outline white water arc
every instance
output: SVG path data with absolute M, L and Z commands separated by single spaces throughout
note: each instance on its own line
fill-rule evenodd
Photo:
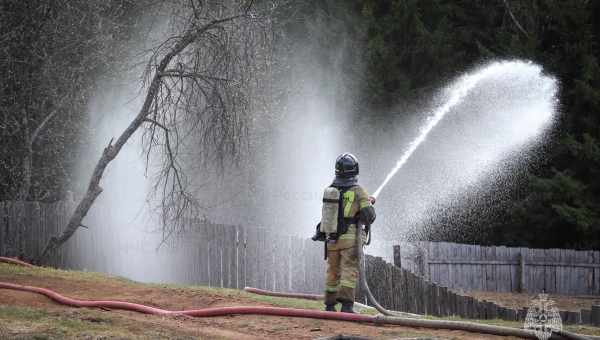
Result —
M 425 125 L 421 128 L 417 137 L 413 140 L 392 169 L 387 175 L 384 180 L 374 193 L 373 196 L 378 197 L 383 189 L 400 169 L 405 165 L 408 160 L 422 143 L 426 140 L 429 134 L 444 117 L 449 112 L 463 101 L 469 94 L 481 81 L 486 79 L 504 75 L 511 72 L 519 72 L 525 69 L 536 76 L 541 78 L 541 67 L 530 62 L 516 61 L 502 61 L 498 62 L 494 62 L 464 75 L 444 89 L 445 97 L 443 104 L 434 109 L 427 119 Z M 551 121 L 554 114 L 553 109 L 542 113 L 543 117 L 535 117 L 536 124 L 532 124 L 525 128 L 531 128 L 531 132 L 535 135 L 542 132 L 547 123 Z M 556 81 L 548 77 L 544 77 L 551 83 L 554 89 L 556 86 Z M 540 82 L 540 86 L 544 86 L 544 82 Z

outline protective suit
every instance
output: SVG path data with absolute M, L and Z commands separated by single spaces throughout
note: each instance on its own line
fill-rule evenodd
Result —
M 327 241 L 327 266 L 325 288 L 325 303 L 327 311 L 335 311 L 334 307 L 338 302 L 342 303 L 341 312 L 352 312 L 355 295 L 355 290 L 358 278 L 358 265 L 356 231 L 357 226 L 361 229 L 363 225 L 371 225 L 375 219 L 375 212 L 371 202 L 375 201 L 362 186 L 358 185 L 358 162 L 355 156 L 346 153 L 339 156 L 336 162 L 336 176 L 331 186 L 339 189 L 341 193 L 340 202 L 340 214 L 338 230 L 337 234 L 325 236 L 321 235 L 321 240 Z M 366 237 L 364 230 L 361 234 Z

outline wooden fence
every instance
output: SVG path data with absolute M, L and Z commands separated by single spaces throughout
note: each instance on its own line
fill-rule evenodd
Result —
M 181 265 L 177 267 L 164 266 L 164 270 L 172 270 L 175 282 L 240 289 L 247 286 L 278 291 L 320 293 L 323 289 L 325 266 L 322 243 L 298 237 L 286 236 L 261 228 L 220 225 L 190 222 L 190 232 L 171 240 L 171 252 L 168 256 Z M 402 259 L 400 249 L 395 247 L 395 266 L 379 257 L 366 256 L 366 267 L 367 281 L 374 295 L 384 307 L 400 311 L 438 316 L 456 315 L 467 318 L 488 319 L 524 320 L 527 309 L 509 309 L 487 301 L 479 301 L 400 267 Z M 38 254 L 49 236 L 62 230 L 71 207 L 62 203 L 47 204 L 12 202 L 0 202 L 0 255 L 19 256 L 26 259 L 34 257 Z M 92 253 L 98 258 L 106 250 L 101 247 L 80 249 L 90 244 L 78 244 L 78 238 L 74 238 L 53 261 L 57 266 L 65 268 L 81 268 L 81 254 Z M 589 323 L 593 322 L 590 309 L 577 312 L 560 311 L 565 323 Z M 129 251 L 149 252 L 154 247 L 131 247 L 130 243 L 118 246 Z M 359 289 L 357 293 L 357 301 L 367 302 L 364 293 Z M 435 273 L 435 262 L 428 262 L 428 273 Z M 109 242 L 122 242 L 112 238 Z M 441 254 L 439 249 L 432 254 Z
M 17 256 L 26 260 L 30 260 L 39 256 L 51 235 L 56 235 L 63 229 L 73 205 L 62 202 L 50 203 L 28 202 L 4 202 L 0 201 L 0 254 L 7 256 Z M 60 264 L 63 260 L 64 252 L 61 252 L 55 260 Z
M 398 257 L 402 267 L 441 285 L 456 289 L 503 292 L 548 293 L 570 295 L 600 295 L 600 251 L 580 251 L 564 249 L 535 249 L 511 247 L 489 247 L 441 242 L 417 242 L 415 243 L 403 243 L 394 247 L 395 257 Z
M 214 287 L 239 288 L 250 286 L 271 290 L 290 291 L 321 292 L 325 269 L 322 244 L 307 239 L 271 232 L 265 228 L 209 224 L 196 221 L 186 227 L 190 231 L 174 237 L 161 250 L 165 257 L 172 257 L 179 266 L 175 268 L 165 265 L 164 271 L 170 271 L 169 280 L 182 283 L 199 284 Z M 34 202 L 0 202 L 0 256 L 13 256 L 28 260 L 38 257 L 49 238 L 62 232 L 72 208 L 71 204 L 60 202 L 50 204 Z M 102 231 L 81 229 L 61 248 L 56 257 L 50 260 L 49 264 L 63 268 L 105 271 L 109 266 L 103 263 L 107 256 L 102 256 L 108 251 L 105 242 L 118 243 L 119 256 L 143 255 L 156 251 L 156 244 L 142 244 L 136 240 L 123 240 L 113 236 L 94 239 L 93 235 Z M 92 236 L 85 239 L 85 233 Z

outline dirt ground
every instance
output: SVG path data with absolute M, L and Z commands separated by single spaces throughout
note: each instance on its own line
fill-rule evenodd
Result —
M 124 311 L 66 307 L 57 304 L 41 295 L 4 289 L 0 289 L 0 339 L 61 339 L 65 338 L 86 339 L 288 339 L 319 339 L 343 334 L 366 337 L 372 339 L 512 339 L 505 337 L 497 337 L 458 331 L 435 330 L 393 326 L 380 326 L 347 322 L 310 319 L 263 316 L 237 316 L 202 318 L 153 316 Z M 45 269 L 16 268 L 12 265 L 0 264 L 0 281 L 48 288 L 70 297 L 82 299 L 96 299 L 129 301 L 174 310 L 224 306 L 259 306 L 295 304 L 305 302 L 293 302 L 294 299 L 264 298 L 240 291 L 187 286 L 154 285 L 142 284 L 94 273 L 68 272 Z M 306 302 L 308 308 L 318 308 L 318 304 Z
M 473 292 L 466 292 L 465 294 L 481 300 L 492 301 L 505 307 L 516 308 L 528 307 L 533 299 L 536 298 L 537 294 L 511 293 L 483 292 L 471 291 Z M 600 296 L 570 296 L 549 294 L 548 298 L 553 301 L 559 310 L 579 311 L 581 309 L 591 309 L 591 305 L 600 305 Z

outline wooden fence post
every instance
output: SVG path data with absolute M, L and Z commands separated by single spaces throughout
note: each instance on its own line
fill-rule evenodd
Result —
M 429 265 L 428 252 L 421 248 L 418 251 L 418 266 L 419 274 L 424 280 L 428 280 L 429 276 Z
M 427 249 L 423 251 L 422 262 L 423 260 L 423 279 L 425 280 L 429 280 L 429 254 L 428 247 Z
M 393 246 L 393 255 L 394 265 L 398 267 L 398 268 L 402 268 L 401 263 L 401 249 L 399 244 Z
M 526 264 L 525 260 L 525 256 L 521 250 L 518 257 L 519 261 L 519 265 L 518 269 L 519 275 L 519 287 L 518 292 L 522 293 L 526 292 L 526 270 L 525 268 Z

